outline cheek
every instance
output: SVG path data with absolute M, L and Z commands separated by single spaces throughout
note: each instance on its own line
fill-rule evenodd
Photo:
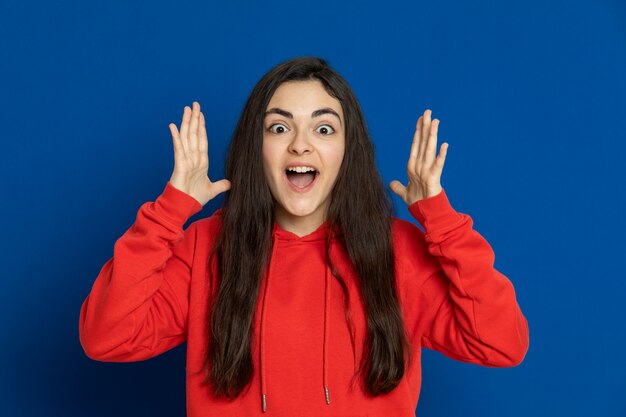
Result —
M 338 173 L 341 167 L 343 160 L 345 151 L 343 147 L 342 148 L 334 149 L 328 155 L 328 160 L 331 161 L 332 170 L 336 173 Z
M 263 165 L 265 175 L 267 179 L 271 182 L 271 176 L 276 174 L 277 171 L 280 164 L 279 154 L 280 154 L 276 146 L 273 146 L 269 143 L 264 142 L 262 149 Z
M 273 158 L 272 157 L 273 153 L 270 146 L 264 142 L 262 149 L 263 164 L 264 168 L 266 171 L 272 166 L 272 162 Z

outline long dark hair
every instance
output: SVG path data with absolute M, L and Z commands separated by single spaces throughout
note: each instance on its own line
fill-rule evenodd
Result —
M 233 398 L 238 396 L 253 377 L 253 362 L 250 339 L 253 334 L 253 317 L 258 300 L 263 272 L 271 255 L 275 203 L 264 175 L 262 156 L 264 112 L 276 89 L 285 81 L 319 80 L 327 92 L 341 103 L 345 120 L 345 149 L 344 158 L 333 189 L 327 216 L 331 230 L 340 230 L 338 237 L 357 273 L 367 321 L 367 328 L 360 365 L 353 378 L 360 374 L 364 391 L 373 396 L 393 390 L 404 376 L 406 360 L 411 361 L 412 353 L 401 313 L 395 281 L 394 255 L 391 236 L 391 225 L 394 209 L 375 164 L 374 150 L 359 103 L 348 84 L 324 59 L 313 57 L 298 57 L 279 64 L 263 76 L 255 86 L 246 103 L 229 146 L 224 175 L 232 184 L 222 206 L 222 224 L 208 262 L 210 272 L 213 256 L 217 255 L 218 289 L 215 298 L 209 303 L 210 325 L 210 339 L 204 364 L 205 383 L 213 382 L 215 394 Z M 350 327 L 348 287 L 329 261 L 330 270 L 343 288 L 345 302 L 344 311 Z M 330 236 L 326 241 L 326 254 L 329 252 Z

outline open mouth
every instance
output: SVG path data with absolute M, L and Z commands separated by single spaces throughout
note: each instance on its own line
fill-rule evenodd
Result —
M 291 168 L 285 170 L 286 179 L 295 191 L 302 192 L 307 191 L 313 186 L 316 181 L 317 177 L 319 176 L 319 172 L 313 168 L 307 167 L 307 169 Z

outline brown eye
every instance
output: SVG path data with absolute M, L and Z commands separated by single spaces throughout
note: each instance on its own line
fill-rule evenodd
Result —
M 286 130 L 285 126 L 283 124 L 277 123 L 272 125 L 267 129 L 271 132 L 274 133 L 284 133 Z M 279 126 L 274 130 L 273 129 L 274 125 L 275 126 Z M 281 129 L 279 132 L 277 129 Z
M 326 124 L 319 127 L 318 130 L 321 133 L 325 135 L 329 135 L 335 132 L 331 125 Z M 324 130 L 325 131 L 320 131 L 320 130 Z M 330 132 L 328 132 L 329 130 L 330 128 Z

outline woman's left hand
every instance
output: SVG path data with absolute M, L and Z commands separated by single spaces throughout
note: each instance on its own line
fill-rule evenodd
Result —
M 432 111 L 428 109 L 418 119 L 407 166 L 408 183 L 406 187 L 396 180 L 392 181 L 389 186 L 392 191 L 403 199 L 408 206 L 419 200 L 435 196 L 442 191 L 440 180 L 448 148 L 447 142 L 442 144 L 439 154 L 436 158 L 437 134 L 439 123 L 438 119 L 431 120 Z

